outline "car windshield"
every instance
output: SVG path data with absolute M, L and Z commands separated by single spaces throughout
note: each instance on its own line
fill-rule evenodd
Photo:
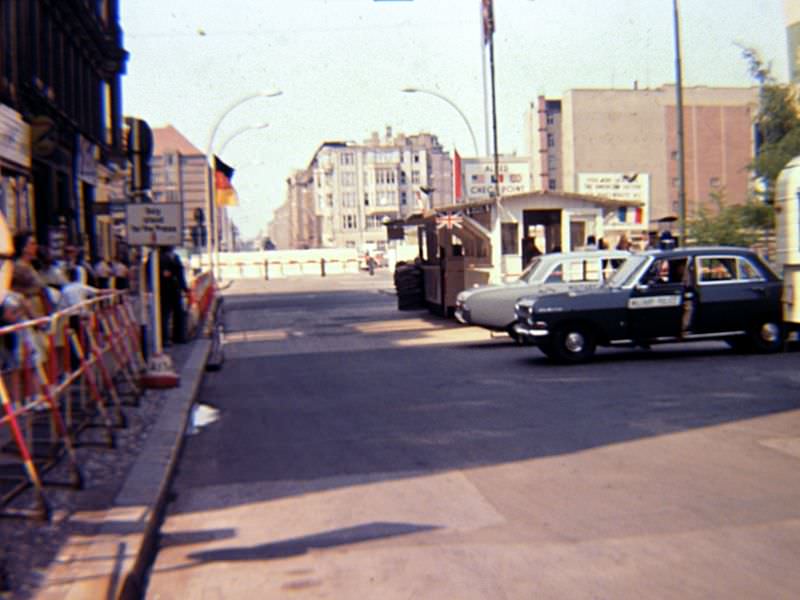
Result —
M 624 264 L 615 272 L 607 282 L 606 286 L 613 288 L 619 288 L 624 287 L 630 283 L 639 273 L 644 264 L 648 261 L 648 256 L 632 256 L 626 260 Z
M 518 281 L 525 283 L 529 283 L 533 278 L 537 270 L 542 264 L 542 259 L 537 257 L 531 260 L 531 261 L 520 276 Z

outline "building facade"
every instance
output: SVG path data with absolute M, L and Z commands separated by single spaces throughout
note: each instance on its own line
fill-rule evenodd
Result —
M 386 241 L 384 221 L 402 218 L 414 212 L 451 204 L 453 199 L 452 158 L 443 150 L 435 135 L 424 133 L 413 135 L 393 134 L 390 127 L 382 139 L 376 132 L 362 144 L 351 142 L 326 142 L 319 147 L 306 169 L 293 175 L 287 182 L 287 198 L 281 210 L 277 210 L 269 234 L 279 247 L 328 247 L 383 248 Z M 288 246 L 281 246 L 277 241 L 286 239 Z M 287 231 L 278 231 L 283 226 Z
M 211 181 L 211 174 L 207 157 L 182 134 L 170 124 L 164 127 L 152 128 L 154 142 L 153 155 L 150 162 L 152 187 L 151 192 L 153 202 L 170 202 L 182 204 L 183 226 L 183 246 L 197 253 L 205 251 L 210 222 L 217 223 L 217 238 L 221 252 L 234 248 L 234 228 L 225 207 L 217 206 L 209 220 L 207 202 Z
M 0 131 L 5 140 L 0 146 L 0 197 L 3 209 L 13 230 L 31 229 L 35 231 L 39 242 L 49 246 L 58 255 L 65 241 L 81 244 L 93 257 L 111 246 L 109 238 L 113 235 L 109 214 L 115 186 L 125 175 L 121 105 L 121 80 L 127 58 L 122 42 L 117 0 L 95 0 L 91 2 L 48 2 L 25 0 L 3 0 L 0 6 Z
M 542 98 L 529 111 L 528 121 L 533 182 L 538 190 L 550 189 L 553 183 L 559 191 L 581 193 L 601 193 L 613 198 L 623 199 L 634 194 L 645 194 L 645 214 L 630 213 L 629 219 L 644 218 L 649 224 L 678 215 L 677 111 L 674 85 L 654 89 L 610 90 L 569 90 L 560 103 Z M 714 209 L 717 196 L 727 203 L 743 203 L 749 196 L 752 182 L 748 166 L 754 157 L 756 144 L 754 122 L 758 106 L 758 88 L 722 88 L 693 87 L 684 89 L 684 121 L 687 215 L 690 219 L 702 208 Z

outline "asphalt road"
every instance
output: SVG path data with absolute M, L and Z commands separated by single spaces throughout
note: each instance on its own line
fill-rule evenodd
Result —
M 553 366 L 536 350 L 418 311 L 398 312 L 387 273 L 364 275 L 288 281 L 237 281 L 226 296 L 227 361 L 222 371 L 207 376 L 200 401 L 219 410 L 219 419 L 188 438 L 149 585 L 147 598 L 476 598 L 792 598 L 800 596 L 800 380 L 797 352 L 766 356 L 736 355 L 721 344 L 663 346 L 651 350 L 601 349 L 594 363 L 573 367 Z

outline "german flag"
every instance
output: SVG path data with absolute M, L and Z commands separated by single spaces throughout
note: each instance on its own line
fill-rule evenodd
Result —
M 235 170 L 215 155 L 214 157 L 215 171 L 215 193 L 216 205 L 220 207 L 229 206 L 239 206 L 238 197 L 235 190 L 232 185 L 231 181 Z

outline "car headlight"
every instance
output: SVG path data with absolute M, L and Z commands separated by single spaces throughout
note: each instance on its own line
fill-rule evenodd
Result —
M 534 310 L 535 299 L 523 299 L 518 301 L 515 305 L 515 311 L 519 313 L 532 314 Z

